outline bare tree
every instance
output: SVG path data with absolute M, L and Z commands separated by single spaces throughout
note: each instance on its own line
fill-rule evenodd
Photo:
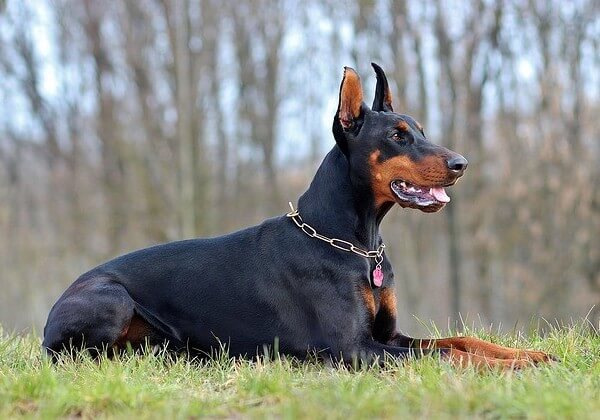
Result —
M 567 318 L 585 314 L 600 297 L 600 194 L 595 186 L 600 182 L 598 71 L 600 67 L 599 2 L 587 0 L 570 5 L 557 1 L 479 1 L 455 4 L 396 1 L 301 2 L 297 0 L 223 2 L 178 0 L 118 1 L 109 3 L 41 0 L 5 3 L 0 9 L 0 233 L 0 287 L 0 322 L 13 326 L 40 325 L 55 295 L 80 272 L 116 254 L 158 242 L 224 232 L 281 212 L 284 204 L 302 191 L 325 150 L 332 146 L 330 123 L 342 65 L 356 66 L 367 86 L 373 82 L 369 61 L 382 63 L 393 86 L 395 110 L 421 120 L 429 137 L 464 154 L 471 162 L 465 177 L 451 192 L 453 201 L 437 216 L 394 209 L 382 227 L 391 260 L 395 263 L 403 324 L 413 315 L 446 324 L 448 314 L 469 313 L 509 325 L 536 315 Z

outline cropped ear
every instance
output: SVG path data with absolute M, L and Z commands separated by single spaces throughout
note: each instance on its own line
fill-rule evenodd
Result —
M 337 115 L 340 123 L 343 129 L 347 130 L 354 127 L 356 120 L 361 116 L 363 99 L 363 92 L 360 78 L 354 69 L 348 67 L 344 67 L 344 74 L 340 89 L 338 111 Z
M 391 112 L 393 111 L 392 102 L 392 97 L 386 76 L 383 70 L 380 66 L 375 63 L 370 63 L 374 69 L 376 74 L 377 80 L 375 95 L 372 108 L 373 111 L 384 111 Z

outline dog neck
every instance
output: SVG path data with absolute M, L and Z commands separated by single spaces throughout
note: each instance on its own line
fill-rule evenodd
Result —
M 377 210 L 375 206 L 373 194 L 370 188 L 363 182 L 351 179 L 350 165 L 345 155 L 336 145 L 326 156 L 316 173 L 308 189 L 300 198 L 298 202 L 298 210 L 304 221 L 310 224 L 321 234 L 353 242 L 356 246 L 361 244 L 364 248 L 372 250 L 377 248 L 380 242 L 379 231 L 379 225 L 389 207 Z

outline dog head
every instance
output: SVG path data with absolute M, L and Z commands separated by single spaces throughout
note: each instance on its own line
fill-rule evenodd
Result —
M 359 76 L 352 68 L 346 67 L 340 88 L 338 108 L 333 122 L 333 131 L 336 142 L 349 161 L 351 174 L 354 182 L 366 186 L 370 190 L 377 209 L 396 203 L 402 207 L 414 208 L 426 212 L 437 212 L 451 200 L 444 189 L 454 184 L 463 174 L 467 166 L 467 160 L 459 154 L 428 141 L 421 125 L 408 115 L 394 113 L 392 105 L 392 97 L 385 74 L 379 66 L 373 63 L 377 79 L 375 97 L 371 109 L 363 101 L 363 91 Z

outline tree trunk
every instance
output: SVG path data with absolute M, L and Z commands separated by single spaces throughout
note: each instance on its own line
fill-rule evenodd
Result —
M 94 80 L 98 103 L 98 136 L 101 146 L 102 172 L 104 191 L 108 208 L 108 225 L 107 230 L 108 252 L 113 255 L 122 249 L 122 240 L 127 234 L 127 206 L 125 197 L 124 156 L 116 128 L 117 122 L 113 113 L 116 107 L 112 97 L 112 93 L 105 87 L 105 83 L 112 69 L 109 56 L 103 44 L 100 30 L 102 19 L 102 14 L 97 5 L 90 0 L 86 0 L 84 4 L 86 11 L 86 31 L 94 64 Z
M 438 41 L 438 53 L 442 83 L 440 95 L 440 109 L 447 110 L 442 117 L 442 132 L 449 148 L 454 148 L 456 144 L 456 125 L 457 103 L 456 80 L 452 66 L 453 48 L 448 34 L 445 20 L 438 1 L 435 22 L 435 30 Z M 456 322 L 460 317 L 462 290 L 461 272 L 462 268 L 462 253 L 460 243 L 460 230 L 458 212 L 456 207 L 458 203 L 456 202 L 444 208 L 447 221 L 448 237 L 448 253 L 450 296 L 450 304 L 451 310 Z
M 175 39 L 174 51 L 176 90 L 178 153 L 178 203 L 180 218 L 179 222 L 180 236 L 185 237 L 194 237 L 196 232 L 196 218 L 194 176 L 197 169 L 197 151 L 193 134 L 192 121 L 192 104 L 191 61 L 189 47 L 189 29 L 187 16 L 188 10 L 188 2 L 182 0 L 174 3 L 173 19 Z

